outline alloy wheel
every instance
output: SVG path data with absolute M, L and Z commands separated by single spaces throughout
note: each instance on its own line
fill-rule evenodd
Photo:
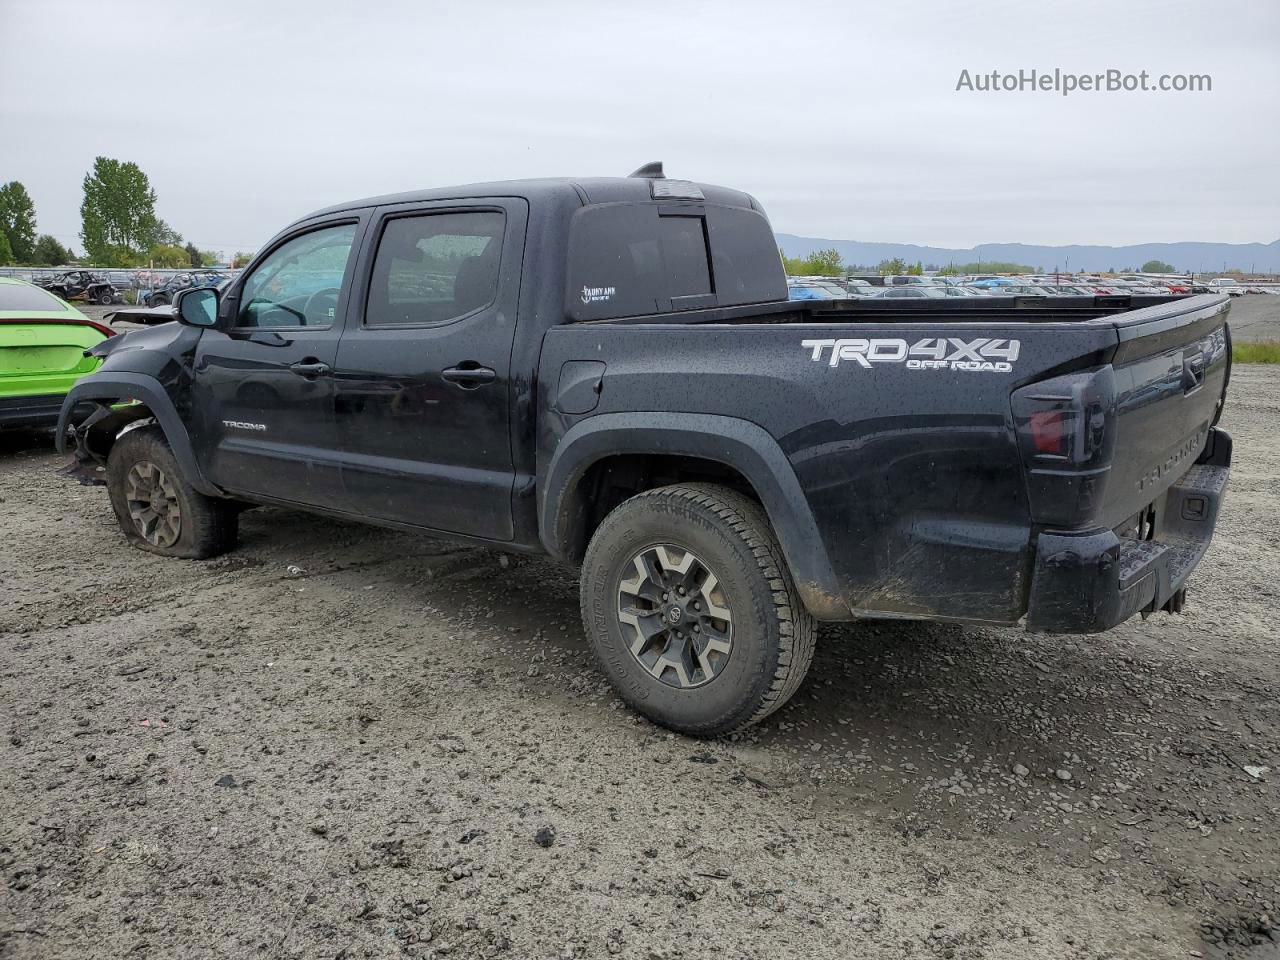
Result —
M 656 544 L 637 552 L 625 567 L 617 591 L 617 612 L 632 655 L 651 675 L 666 685 L 687 690 L 712 681 L 725 667 L 732 651 L 733 618 L 719 580 L 706 563 L 689 551 L 670 544 Z
M 148 460 L 139 460 L 131 466 L 126 477 L 125 496 L 129 513 L 139 534 L 152 546 L 171 547 L 176 543 L 181 533 L 181 508 L 173 482 L 158 466 Z

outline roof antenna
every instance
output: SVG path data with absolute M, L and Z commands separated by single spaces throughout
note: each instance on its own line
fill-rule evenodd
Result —
M 629 178 L 660 179 L 665 179 L 662 161 L 654 161 L 645 164 L 630 174 Z

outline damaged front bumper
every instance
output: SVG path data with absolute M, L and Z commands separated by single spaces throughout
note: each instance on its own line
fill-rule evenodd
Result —
M 106 485 L 106 457 L 110 446 L 119 435 L 150 419 L 150 412 L 143 407 L 134 403 L 114 404 L 99 402 L 80 402 L 73 411 L 65 411 L 66 423 L 56 439 L 59 452 L 66 452 L 70 446 L 71 460 L 57 471 L 58 475 L 75 480 L 83 485 Z M 127 411 L 136 406 L 136 416 L 129 417 Z M 118 415 L 126 411 L 121 430 L 122 418 Z M 112 417 L 109 425 L 103 422 Z

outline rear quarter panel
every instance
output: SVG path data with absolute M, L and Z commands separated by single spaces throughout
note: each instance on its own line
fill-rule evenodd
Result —
M 1013 622 L 1023 613 L 1030 567 L 1030 524 L 1025 473 L 1015 436 L 1009 397 L 1011 389 L 1094 351 L 1100 356 L 1116 343 L 1113 329 L 1085 324 L 935 325 L 894 323 L 881 326 L 821 324 L 569 325 L 553 328 L 546 337 L 540 370 L 539 476 L 563 434 L 584 416 L 618 412 L 656 411 L 736 417 L 760 426 L 779 445 L 804 494 L 844 601 L 855 613 Z M 935 338 L 1017 340 L 1019 352 L 1007 371 L 917 368 L 902 362 L 831 361 L 831 349 L 816 352 L 804 342 L 853 338 L 918 341 Z M 606 365 L 598 407 L 588 415 L 565 414 L 556 403 L 561 365 L 572 360 L 602 360 Z

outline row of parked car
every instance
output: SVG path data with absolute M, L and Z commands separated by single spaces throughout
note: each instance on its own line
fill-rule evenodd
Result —
M 30 281 L 65 301 L 110 305 L 124 302 L 124 292 L 131 290 L 137 291 L 137 303 L 149 307 L 168 306 L 182 289 L 216 287 L 227 279 L 230 274 L 212 270 L 198 270 L 176 273 L 161 273 L 118 271 L 100 271 L 73 269 L 50 274 L 31 276 Z
M 1238 296 L 1248 294 L 1280 295 L 1280 284 L 1242 283 L 1232 278 L 1217 278 L 1205 281 L 1194 281 L 1182 278 L 1160 278 L 1138 275 L 1116 277 L 1091 275 L 1035 275 L 1013 276 L 980 275 L 962 276 L 837 277 L 817 276 L 788 278 L 789 294 L 791 300 L 812 300 L 881 298 L 902 299 L 987 297 L 994 296 L 1052 297 L 1069 296 L 1154 296 L 1217 292 Z

